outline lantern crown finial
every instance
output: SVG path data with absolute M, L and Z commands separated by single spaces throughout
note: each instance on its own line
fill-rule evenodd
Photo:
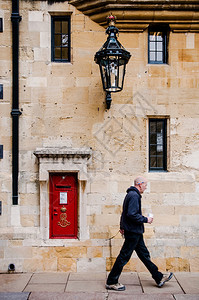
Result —
M 115 26 L 116 20 L 116 16 L 113 16 L 112 13 L 108 16 L 107 15 L 107 19 L 106 17 L 108 25 L 111 26 Z

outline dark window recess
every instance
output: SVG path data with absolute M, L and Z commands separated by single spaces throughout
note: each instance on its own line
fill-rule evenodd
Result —
M 158 26 L 150 26 L 148 32 L 148 63 L 151 64 L 166 64 L 168 61 L 168 39 L 169 27 L 165 26 L 164 27 Z
M 2 201 L 0 201 L 0 216 L 2 213 Z
M 3 84 L 0 84 L 0 99 L 3 99 Z
M 149 119 L 149 169 L 150 171 L 155 170 L 166 171 L 167 169 L 167 119 Z
M 0 159 L 3 159 L 3 145 L 0 145 Z
M 51 50 L 51 57 L 52 61 L 59 62 L 70 62 L 71 58 L 70 57 L 71 44 L 70 29 L 70 17 L 59 17 L 55 16 L 57 17 L 52 17 L 52 29 Z
M 4 19 L 0 18 L 0 32 L 3 32 L 3 20 Z

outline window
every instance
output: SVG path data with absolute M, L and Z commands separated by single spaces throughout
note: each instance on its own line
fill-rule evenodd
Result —
M 155 170 L 166 171 L 167 169 L 167 119 L 165 118 L 163 119 L 149 119 L 149 169 L 150 171 Z
M 3 32 L 3 20 L 4 19 L 0 18 L 0 32 Z
M 56 16 L 52 17 L 52 45 L 51 49 L 52 53 L 52 61 L 59 62 L 70 62 L 70 17 L 64 16 L 66 17 L 61 17 Z
M 148 32 L 148 63 L 151 64 L 166 64 L 168 59 L 167 48 L 168 40 L 167 35 L 168 37 L 168 27 L 155 26 L 150 26 Z

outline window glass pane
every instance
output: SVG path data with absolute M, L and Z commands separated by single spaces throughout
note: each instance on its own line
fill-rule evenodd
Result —
M 68 21 L 62 21 L 62 33 L 63 33 L 67 34 L 68 32 Z
M 150 51 L 155 51 L 155 44 L 157 43 L 153 42 L 150 42 Z
M 150 144 L 156 144 L 157 139 L 156 134 L 155 132 L 155 134 L 151 134 L 150 137 Z
M 150 124 L 150 132 L 152 133 L 156 133 L 156 122 L 151 121 Z
M 156 122 L 157 126 L 157 132 L 160 132 L 158 133 L 162 132 L 163 126 L 163 121 L 161 120 L 159 120 Z
M 163 41 L 163 32 L 157 32 L 157 38 L 156 36 L 157 41 Z
M 157 167 L 159 168 L 163 168 L 163 157 L 161 156 L 159 157 L 158 155 L 157 160 Z
M 68 48 L 62 48 L 62 59 L 68 60 Z
M 54 21 L 54 27 L 55 33 L 61 33 L 61 21 Z
M 155 61 L 155 52 L 150 52 L 150 61 Z
M 61 35 L 55 35 L 54 45 L 55 44 L 54 46 L 57 47 L 59 46 L 60 48 L 61 44 Z
M 149 35 L 150 33 L 150 38 L 149 36 L 150 41 L 155 41 L 156 33 L 154 32 L 150 32 Z
M 163 53 L 161 52 L 157 52 L 157 61 L 159 61 L 163 62 Z
M 62 47 L 68 47 L 68 35 L 66 34 L 62 34 Z
M 154 145 L 150 146 L 150 155 L 153 156 L 151 155 L 156 155 L 156 147 L 157 146 Z
M 162 51 L 163 49 L 163 43 L 161 42 L 157 42 L 157 51 Z
M 156 162 L 156 157 L 150 157 L 150 167 L 153 168 L 157 167 Z
M 55 48 L 55 59 L 61 59 L 61 48 Z

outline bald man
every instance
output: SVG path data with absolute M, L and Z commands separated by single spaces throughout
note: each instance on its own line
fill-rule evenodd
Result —
M 121 291 L 125 290 L 125 286 L 118 282 L 119 276 L 120 276 L 124 266 L 128 263 L 134 250 L 135 250 L 138 256 L 150 272 L 158 287 L 162 287 L 165 283 L 171 279 L 174 273 L 164 274 L 158 271 L 158 267 L 152 262 L 150 258 L 150 254 L 145 244 L 143 239 L 144 227 L 144 223 L 149 223 L 150 225 L 153 221 L 153 217 L 146 217 L 142 215 L 141 206 L 141 194 L 146 190 L 147 186 L 147 181 L 144 177 L 138 176 L 134 181 L 134 185 L 127 189 L 127 194 L 124 200 L 123 205 L 123 209 L 120 222 L 120 230 L 121 234 L 124 234 L 125 241 L 112 269 L 108 276 L 106 284 L 106 288 L 112 290 Z

